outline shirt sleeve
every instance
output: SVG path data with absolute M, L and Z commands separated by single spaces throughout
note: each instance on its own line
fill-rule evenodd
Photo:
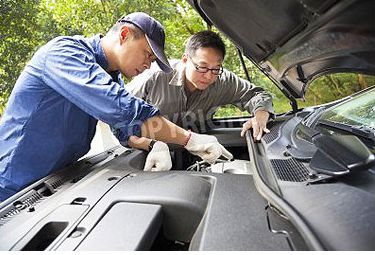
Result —
M 254 115 L 256 111 L 260 110 L 264 110 L 269 112 L 272 118 L 275 115 L 272 103 L 272 99 L 271 95 L 266 92 L 263 88 L 256 86 L 248 81 L 237 76 L 233 73 L 225 69 L 223 73 L 219 79 L 218 89 L 219 93 L 225 93 L 220 96 L 221 100 L 220 105 L 231 104 L 238 106 L 242 110 L 246 110 L 250 113 Z M 224 85 L 226 88 L 222 89 Z
M 155 77 L 156 73 L 149 69 L 147 69 L 142 73 L 133 78 L 126 86 L 126 89 L 133 95 L 149 103 L 150 103 L 149 95 L 150 87 L 150 86 L 155 85 Z
M 159 114 L 159 110 L 130 94 L 118 83 L 96 62 L 95 57 L 86 47 L 72 40 L 67 39 L 58 41 L 48 50 L 45 62 L 43 77 L 45 83 L 75 105 L 90 115 L 110 125 L 116 136 L 122 143 L 126 143 L 130 135 L 141 136 L 141 126 L 144 121 L 149 118 Z

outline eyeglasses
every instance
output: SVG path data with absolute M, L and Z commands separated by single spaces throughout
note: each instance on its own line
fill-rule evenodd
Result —
M 223 72 L 223 68 L 221 67 L 217 69 L 218 68 L 214 68 L 202 67 L 200 66 L 195 63 L 194 62 L 190 56 L 189 57 L 190 61 L 191 61 L 195 68 L 197 72 L 202 73 L 208 73 L 206 72 L 211 71 L 212 74 L 217 75 L 221 75 Z

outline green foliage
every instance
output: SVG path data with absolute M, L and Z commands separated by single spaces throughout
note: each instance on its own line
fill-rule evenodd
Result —
M 98 33 L 106 33 L 118 18 L 126 14 L 137 11 L 143 11 L 155 17 L 164 25 L 166 32 L 166 53 L 171 58 L 180 58 L 183 53 L 184 43 L 189 36 L 199 31 L 207 28 L 205 23 L 185 0 L 0 0 L 0 7 L 0 116 L 3 111 L 8 97 L 20 73 L 37 48 L 56 36 L 81 34 L 85 36 L 91 36 Z M 350 74 L 343 75 L 331 75 L 323 76 L 311 85 L 311 89 L 306 96 L 306 102 L 301 102 L 300 106 L 305 106 L 323 103 L 342 97 L 360 89 L 372 85 L 375 81 L 373 77 Z M 245 60 L 246 66 L 253 83 L 266 89 L 273 97 L 276 112 L 284 112 L 290 110 L 289 102 L 272 82 L 249 61 Z M 227 46 L 227 55 L 223 66 L 242 77 L 246 77 L 238 57 L 238 51 L 229 40 L 222 36 Z M 248 114 L 233 106 L 220 108 L 216 115 L 220 117 L 231 116 L 243 116 Z
M 38 24 L 36 15 L 39 11 L 38 5 L 39 1 L 37 0 L 25 0 L 20 3 L 20 1 L 12 0 L 0 0 L 0 12 L 1 14 L 0 25 L 0 94 L 3 102 L 5 96 L 7 96 L 11 90 L 20 72 L 29 58 L 32 51 L 38 42 L 33 33 L 38 30 Z M 1 102 L 2 107 L 5 105 Z
M 3 112 L 4 112 L 8 97 L 9 97 L 9 93 L 7 90 L 6 92 L 2 92 L 0 95 L 0 117 L 1 117 Z
M 317 79 L 311 84 L 309 89 L 306 94 L 306 101 L 300 103 L 301 107 L 311 106 L 314 105 L 327 103 L 333 100 L 340 99 L 347 96 L 366 88 L 371 86 L 375 84 L 375 77 L 360 74 L 348 73 L 341 73 L 337 74 L 331 74 L 323 76 Z

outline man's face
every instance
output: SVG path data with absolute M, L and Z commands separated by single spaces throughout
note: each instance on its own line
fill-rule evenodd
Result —
M 128 37 L 123 41 L 119 52 L 118 53 L 118 64 L 120 72 L 128 78 L 131 78 L 141 73 L 145 70 L 149 68 L 152 62 L 156 60 L 156 57 L 153 52 L 145 36 L 140 37 L 142 38 L 135 39 L 128 34 Z
M 199 90 L 203 90 L 207 89 L 210 85 L 214 83 L 218 76 L 217 72 L 221 67 L 223 60 L 222 54 L 216 49 L 212 48 L 200 48 L 196 50 L 194 56 L 183 55 L 182 60 L 185 65 L 186 79 L 186 84 L 188 88 L 191 92 L 197 89 Z M 214 69 L 217 71 L 206 70 L 209 69 Z M 202 70 L 207 72 L 202 72 Z

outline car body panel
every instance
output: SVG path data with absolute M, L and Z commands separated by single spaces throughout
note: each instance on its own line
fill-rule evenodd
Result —
M 375 18 L 371 10 L 375 10 L 375 2 L 370 0 L 314 1 L 283 0 L 278 2 L 253 0 L 247 1 L 203 0 L 190 2 L 208 22 L 212 24 L 231 39 L 236 46 L 257 66 L 281 88 L 295 98 L 303 98 L 309 84 L 316 78 L 324 74 L 338 72 L 356 72 L 368 74 L 375 74 L 375 56 L 374 52 L 375 38 Z

